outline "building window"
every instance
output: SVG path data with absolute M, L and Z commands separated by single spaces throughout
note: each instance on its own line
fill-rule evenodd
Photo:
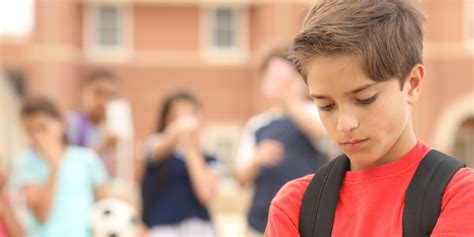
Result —
M 211 12 L 213 20 L 212 21 L 213 25 L 211 30 L 212 40 L 212 47 L 225 49 L 238 47 L 237 42 L 238 30 L 238 15 L 236 10 L 231 8 L 217 8 Z
M 123 20 L 123 12 L 116 7 L 110 6 L 101 6 L 96 9 L 95 21 L 95 34 L 95 44 L 101 47 L 116 47 L 120 45 L 123 40 L 123 27 L 121 27 Z
M 105 59 L 106 60 L 114 60 L 121 59 L 121 56 L 128 55 L 131 47 L 132 32 L 131 28 L 132 24 L 131 10 L 129 5 L 123 4 L 91 4 L 86 5 L 85 18 L 85 33 L 84 35 L 86 56 L 91 56 L 88 58 L 95 60 Z
M 248 23 L 247 20 L 247 9 L 243 6 L 215 6 L 211 7 L 206 7 L 203 13 L 201 28 L 202 40 L 202 49 L 206 60 L 218 63 L 222 63 L 242 61 L 246 55 Z

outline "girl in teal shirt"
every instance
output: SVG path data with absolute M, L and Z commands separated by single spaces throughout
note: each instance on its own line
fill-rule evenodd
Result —
M 32 146 L 23 153 L 17 161 L 17 177 L 16 184 L 24 198 L 33 218 L 28 232 L 30 236 L 47 237 L 90 237 L 90 215 L 95 199 L 105 195 L 105 189 L 103 185 L 106 180 L 106 172 L 96 153 L 91 150 L 67 145 L 64 141 L 64 125 L 62 117 L 55 104 L 48 99 L 38 98 L 25 101 L 21 111 L 22 120 Z

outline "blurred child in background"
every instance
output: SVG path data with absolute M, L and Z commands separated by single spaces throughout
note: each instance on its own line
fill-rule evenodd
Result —
M 94 149 L 101 157 L 109 174 L 113 176 L 116 156 L 116 143 L 117 139 L 115 135 L 106 130 L 106 105 L 117 96 L 117 79 L 115 75 L 106 71 L 97 71 L 90 74 L 82 81 L 80 102 L 81 102 L 80 108 L 67 114 L 67 137 L 70 144 Z
M 68 145 L 65 141 L 65 129 L 63 119 L 59 110 L 53 102 L 44 98 L 35 98 L 26 101 L 21 110 L 21 115 L 24 126 L 32 146 L 26 150 L 17 160 L 16 185 L 25 200 L 26 204 L 33 215 L 33 222 L 29 232 L 30 236 L 47 237 L 90 237 L 90 215 L 94 202 L 94 198 L 99 198 L 105 195 L 105 189 L 103 185 L 107 177 L 106 172 L 97 154 L 92 150 Z
M 249 227 L 246 236 L 254 236 L 263 235 L 266 225 L 271 200 L 281 187 L 287 182 L 295 178 L 312 173 L 326 162 L 326 151 L 321 145 L 326 139 L 326 133 L 319 119 L 318 113 L 311 105 L 306 98 L 307 92 L 296 71 L 286 56 L 287 47 L 278 47 L 268 54 L 261 67 L 260 71 L 262 78 L 262 94 L 270 103 L 270 109 L 253 117 L 249 120 L 243 133 L 236 160 L 236 178 L 243 186 L 254 185 L 255 191 L 251 204 L 247 219 Z
M 143 220 L 150 229 L 150 236 L 154 237 L 191 236 L 215 236 L 215 232 L 211 223 L 207 208 L 214 196 L 218 180 L 218 163 L 216 158 L 203 152 L 200 146 L 199 132 L 202 126 L 201 116 L 201 105 L 194 96 L 186 92 L 178 92 L 165 98 L 159 118 L 157 132 L 149 137 L 145 145 L 146 168 L 142 184 Z

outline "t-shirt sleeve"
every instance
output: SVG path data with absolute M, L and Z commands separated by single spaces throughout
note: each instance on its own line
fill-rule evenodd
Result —
M 279 204 L 272 204 L 270 207 L 268 221 L 264 237 L 276 237 L 299 236 L 298 227 L 288 214 L 286 209 L 285 211 Z
M 162 142 L 163 135 L 158 133 L 156 133 L 147 138 L 143 146 L 143 154 L 142 158 L 146 160 L 154 160 L 155 152 L 155 150 L 157 146 L 161 142 Z
M 299 236 L 298 226 L 301 203 L 304 193 L 313 175 L 309 175 L 302 178 L 291 181 L 284 185 L 277 194 L 272 201 L 269 212 L 269 216 L 267 226 L 265 232 L 265 237 L 274 237 Z
M 22 154 L 17 158 L 14 166 L 14 170 L 13 185 L 15 189 L 20 190 L 27 184 L 36 183 L 40 184 L 44 182 L 46 177 L 41 175 L 41 163 L 36 161 L 33 157 L 32 153 L 28 151 Z
M 463 236 L 474 236 L 474 226 L 473 222 L 474 212 L 474 170 L 470 168 L 462 168 L 454 175 L 446 188 L 442 201 L 441 212 L 436 225 L 431 236 L 437 237 L 454 236 L 452 237 Z
M 88 163 L 87 164 L 87 168 L 90 173 L 89 178 L 90 176 L 92 187 L 96 187 L 103 184 L 107 181 L 107 173 L 103 164 L 100 158 L 96 152 L 92 150 L 88 150 L 87 153 L 88 153 L 87 158 Z
M 252 129 L 250 124 L 248 124 L 244 130 L 241 138 L 239 146 L 237 151 L 236 162 L 235 164 L 238 169 L 243 167 L 247 165 L 252 159 L 252 158 L 256 151 L 256 145 L 254 129 Z

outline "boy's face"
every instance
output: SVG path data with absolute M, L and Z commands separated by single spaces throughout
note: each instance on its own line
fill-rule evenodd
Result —
M 351 160 L 351 170 L 358 170 L 387 163 L 400 157 L 411 148 L 411 143 L 416 142 L 411 123 L 411 104 L 417 100 L 423 74 L 423 69 L 420 64 L 421 76 L 419 81 L 407 80 L 402 91 L 398 80 L 395 79 L 383 82 L 376 82 L 369 77 L 356 57 L 349 55 L 337 55 L 317 58 L 307 64 L 307 82 L 310 92 L 318 108 L 322 122 L 331 137 Z
M 105 107 L 108 102 L 115 98 L 117 93 L 117 89 L 115 83 L 107 78 L 97 79 L 96 81 L 92 82 L 84 87 L 82 93 L 82 103 L 85 108 L 95 121 L 102 121 L 105 117 Z

